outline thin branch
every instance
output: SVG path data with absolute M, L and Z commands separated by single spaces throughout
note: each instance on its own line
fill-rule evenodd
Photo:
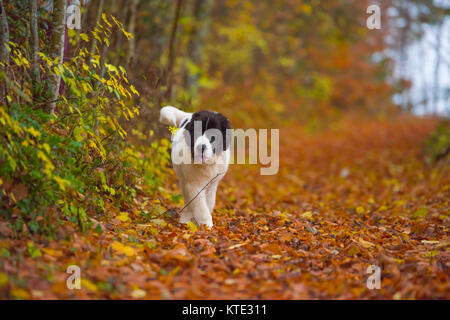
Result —
M 174 61 L 175 60 L 174 47 L 177 29 L 180 17 L 181 9 L 183 0 L 177 0 L 175 4 L 175 9 L 169 41 L 168 56 L 167 75 L 166 79 L 167 83 L 167 90 L 165 94 L 167 99 L 170 99 L 171 95 L 172 87 L 172 76 Z
M 52 103 L 60 102 L 65 100 L 63 98 L 59 98 L 57 99 L 51 100 L 43 102 L 38 103 L 34 103 L 35 107 L 31 109 L 38 109 L 40 106 Z M 66 100 L 76 100 L 80 98 L 78 98 L 66 98 Z M 76 113 L 72 113 L 63 115 L 64 116 L 71 115 L 69 114 L 74 114 Z
M 4 88 L 10 87 L 16 94 L 27 102 L 31 104 L 32 102 L 31 98 L 18 87 L 17 86 L 14 82 L 10 80 L 8 76 L 5 74 L 2 76 L 5 78 L 1 79 L 6 83 L 6 87 Z
M 214 177 L 199 191 L 194 198 L 189 201 L 182 209 L 177 212 L 180 214 L 181 214 L 181 213 L 191 202 L 195 200 L 202 191 L 214 180 L 219 176 L 225 173 L 219 173 Z

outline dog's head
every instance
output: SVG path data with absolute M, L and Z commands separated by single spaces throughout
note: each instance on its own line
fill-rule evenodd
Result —
M 217 112 L 211 111 L 197 111 L 190 118 L 181 123 L 181 127 L 185 130 L 185 136 L 187 144 L 190 145 L 191 156 L 195 163 L 210 164 L 215 163 L 215 158 L 220 155 L 229 148 L 231 136 L 229 129 L 231 129 L 230 121 L 223 115 Z

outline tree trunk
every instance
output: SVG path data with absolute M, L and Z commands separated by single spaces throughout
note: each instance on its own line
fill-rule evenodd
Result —
M 33 100 L 35 100 L 37 93 L 36 87 L 40 80 L 39 63 L 38 57 L 39 47 L 38 31 L 37 14 L 37 0 L 29 0 L 30 18 L 30 32 L 31 30 L 30 44 L 32 52 L 32 64 L 33 94 Z
M 436 44 L 435 48 L 436 60 L 434 71 L 433 93 L 432 102 L 433 113 L 435 116 L 438 112 L 439 95 L 440 89 L 440 79 L 439 79 L 441 63 L 441 53 L 440 53 L 442 45 L 442 28 L 444 20 L 443 18 L 442 21 L 437 25 L 436 36 Z
M 97 14 L 94 27 L 96 27 L 96 26 L 100 20 L 102 12 L 103 12 L 104 0 L 100 0 L 98 5 Z M 93 38 L 91 41 L 91 48 L 90 52 L 92 56 L 93 54 L 94 56 L 96 47 L 97 42 L 96 38 Z
M 201 52 L 200 48 L 202 40 L 204 36 L 204 31 L 206 23 L 205 20 L 207 19 L 208 13 L 210 6 L 207 0 L 196 0 L 194 4 L 193 9 L 192 16 L 194 20 L 194 25 L 189 36 L 187 47 L 187 56 L 191 59 L 193 63 L 197 65 L 201 62 Z M 194 75 L 190 74 L 186 67 L 184 73 L 184 87 L 187 89 L 192 89 L 197 90 L 199 74 Z
M 175 12 L 173 20 L 172 25 L 171 33 L 169 43 L 169 50 L 168 54 L 169 56 L 167 70 L 166 78 L 167 84 L 167 90 L 165 95 L 166 99 L 170 99 L 172 91 L 172 74 L 175 56 L 174 51 L 174 44 L 176 36 L 176 33 L 180 16 L 181 8 L 182 4 L 182 0 L 176 0 L 175 7 Z
M 428 59 L 425 53 L 426 51 L 426 44 L 425 39 L 421 38 L 419 45 L 419 54 L 418 61 L 421 68 L 420 72 L 425 75 L 426 74 L 427 60 Z M 422 97 L 424 113 L 428 114 L 430 110 L 429 106 L 430 100 L 429 102 L 428 87 L 429 89 L 428 84 L 427 77 L 423 76 L 422 78 L 421 76 L 422 88 Z M 424 34 L 425 34 L 425 31 L 420 31 Z
M 92 1 L 90 1 L 85 4 L 84 4 L 85 2 L 81 3 L 85 6 L 85 11 L 82 15 L 81 22 L 81 28 L 83 31 L 88 30 L 87 25 L 87 23 L 91 8 L 92 8 Z
M 7 19 L 7 16 L 4 5 L 2 0 L 0 0 L 0 61 L 6 65 L 8 64 L 9 60 L 9 53 L 7 45 L 9 41 L 9 31 Z M 7 95 L 7 91 L 6 82 L 4 79 L 0 79 L 0 98 L 3 99 Z M 0 71 L 4 71 L 6 73 L 6 67 L 0 67 Z
M 52 59 L 58 58 L 58 63 L 60 66 L 63 62 L 64 49 L 65 31 L 66 14 L 67 0 L 54 0 L 54 5 L 51 29 L 52 31 L 52 36 L 50 44 L 50 54 L 49 54 Z M 50 75 L 48 80 L 50 89 L 50 102 L 47 104 L 46 111 L 52 114 L 55 112 L 56 101 L 58 97 L 61 78 L 61 76 L 56 74 L 51 71 Z
M 0 39 L 0 61 L 4 63 L 8 63 L 9 61 L 9 53 L 8 49 L 9 37 L 9 29 L 7 20 L 7 16 L 4 5 L 2 0 L 0 0 L 0 32 L 1 30 Z
M 398 45 L 397 49 L 398 53 L 398 77 L 402 84 L 400 96 L 401 96 L 401 107 L 405 110 L 410 111 L 411 106 L 409 102 L 410 98 L 410 88 L 406 88 L 404 85 L 404 81 L 409 78 L 407 63 L 407 49 L 409 33 L 411 29 L 411 23 L 410 8 L 408 3 L 406 0 L 402 0 L 398 5 L 399 16 L 404 20 L 405 25 L 399 29 L 398 40 Z
M 128 66 L 131 66 L 134 62 L 135 57 L 136 39 L 135 29 L 136 23 L 137 8 L 139 1 L 140 0 L 131 0 L 130 11 L 130 17 L 128 30 L 133 36 L 128 42 L 128 49 L 126 62 Z

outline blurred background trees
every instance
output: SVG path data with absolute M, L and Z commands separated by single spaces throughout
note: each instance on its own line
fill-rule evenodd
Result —
M 92 32 L 104 12 L 114 15 L 133 36 L 127 41 L 123 35 L 113 34 L 111 47 L 100 43 L 95 37 L 91 43 L 81 43 L 94 53 L 97 48 L 102 60 L 128 67 L 131 77 L 143 94 L 135 103 L 145 105 L 141 117 L 149 122 L 161 104 L 171 103 L 189 109 L 212 108 L 227 112 L 240 125 L 267 125 L 289 120 L 312 123 L 326 119 L 333 119 L 343 112 L 353 111 L 370 115 L 381 115 L 396 109 L 425 112 L 448 112 L 445 106 L 448 101 L 448 44 L 449 1 L 401 0 L 365 1 L 333 0 L 322 2 L 316 0 L 254 1 L 214 0 L 132 1 L 118 0 L 67 1 L 82 8 L 81 30 L 69 30 L 69 38 L 77 38 L 79 34 Z M 382 10 L 382 29 L 370 31 L 366 26 L 366 8 L 372 4 L 378 4 Z M 45 14 L 54 5 L 51 1 L 38 1 L 39 30 L 50 34 L 56 31 Z M 9 20 L 19 18 L 17 14 L 23 9 L 22 20 L 28 15 L 27 1 L 10 0 L 5 3 Z M 32 23 L 23 30 L 32 42 L 35 36 Z M 78 47 L 66 43 L 65 57 L 70 57 Z M 414 73 L 420 67 L 427 76 Z
M 396 63 L 393 67 L 393 75 L 396 80 L 397 94 L 394 101 L 404 109 L 421 113 L 443 113 L 448 115 L 449 96 L 448 89 L 450 79 L 449 66 L 450 43 L 448 43 L 450 26 L 450 22 L 448 18 L 450 11 L 450 1 L 400 0 L 393 0 L 388 12 L 391 22 L 390 31 L 391 35 L 387 40 L 389 47 L 392 51 L 391 56 Z
M 142 118 L 155 119 L 154 114 L 161 104 L 171 103 L 187 109 L 213 108 L 228 113 L 237 124 L 263 126 L 298 121 L 312 125 L 334 119 L 343 113 L 354 112 L 369 115 L 385 115 L 395 110 L 437 112 L 437 104 L 441 104 L 441 114 L 448 95 L 448 80 L 441 74 L 448 65 L 449 44 L 444 40 L 449 7 L 445 1 L 403 0 L 381 1 L 363 1 L 331 0 L 326 2 L 289 0 L 285 1 L 182 0 L 166 1 L 133 1 L 112 0 L 108 1 L 91 1 L 84 6 L 82 32 L 89 32 L 95 25 L 100 11 L 116 13 L 117 17 L 135 37 L 125 44 L 122 37 L 115 37 L 113 46 L 107 50 L 102 58 L 128 67 L 143 94 L 140 99 L 145 100 Z M 410 69 L 414 68 L 408 51 L 426 37 L 432 37 L 434 44 L 421 44 L 423 53 L 415 58 L 424 60 L 417 65 L 427 66 L 430 79 L 419 95 L 410 89 L 422 79 Z M 366 26 L 366 8 L 371 4 L 378 4 L 382 10 L 382 29 L 370 31 Z

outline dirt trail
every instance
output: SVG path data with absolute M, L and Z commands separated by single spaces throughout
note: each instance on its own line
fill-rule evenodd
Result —
M 91 232 L 84 235 L 77 233 L 58 241 L 35 240 L 34 245 L 41 250 L 42 256 L 31 258 L 26 247 L 27 240 L 0 239 L 0 243 L 10 251 L 11 256 L 2 260 L 0 283 L 0 297 L 47 299 L 54 298 L 244 299 L 365 298 L 423 298 L 449 299 L 449 211 L 450 179 L 448 162 L 426 167 L 420 156 L 420 142 L 434 127 L 433 121 L 406 119 L 389 123 L 375 122 L 349 126 L 311 137 L 301 136 L 295 128 L 280 131 L 280 173 L 275 176 L 260 176 L 258 167 L 233 165 L 220 187 L 217 206 L 213 217 L 215 226 L 211 231 L 178 225 L 175 219 L 164 215 L 144 222 L 141 211 L 160 213 L 168 209 L 156 199 L 139 197 L 125 215 L 111 210 L 101 223 L 103 233 Z M 65 269 L 73 263 L 81 268 L 81 290 L 67 290 Z M 370 264 L 381 267 L 381 289 L 369 290 L 366 284 Z M 171 201 L 161 199 L 166 206 Z

